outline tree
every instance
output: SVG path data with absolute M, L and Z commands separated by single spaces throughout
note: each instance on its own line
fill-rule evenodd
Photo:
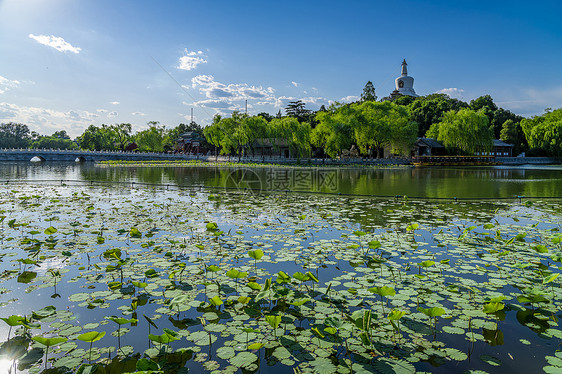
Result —
M 311 128 L 308 122 L 299 122 L 296 118 L 290 117 L 285 117 L 280 119 L 276 118 L 271 121 L 269 135 L 272 140 L 272 142 L 275 147 L 279 147 L 279 140 L 284 139 L 288 144 L 291 156 L 296 155 L 298 158 L 309 155 L 310 149 L 310 136 Z
M 204 129 L 204 135 L 209 143 L 220 149 L 221 154 L 229 154 L 236 153 L 241 157 L 246 148 L 251 148 L 256 139 L 267 136 L 267 121 L 260 116 L 255 116 L 251 117 L 236 111 L 228 118 L 222 118 L 219 116 L 214 116 L 213 124 Z
M 433 94 L 422 97 L 419 97 L 412 101 L 408 106 L 411 116 L 411 120 L 417 123 L 419 127 L 418 132 L 418 136 L 423 137 L 431 125 L 440 121 L 444 113 L 445 113 L 451 110 L 457 111 L 462 108 L 467 108 L 469 105 L 457 99 L 450 98 L 447 94 Z M 400 103 L 405 96 L 401 96 L 392 103 Z
M 507 143 L 514 145 L 513 150 L 513 155 L 519 154 L 522 150 L 527 148 L 526 140 L 525 138 L 519 122 L 515 122 L 509 118 L 503 123 L 499 139 Z
M 508 110 L 501 108 L 499 108 L 493 112 L 492 117 L 490 123 L 494 130 L 494 138 L 499 140 L 500 135 L 503 125 L 507 120 L 511 120 L 514 123 L 519 127 L 520 125 L 520 121 L 524 118 L 515 114 Z M 524 139 L 524 137 L 521 138 Z
M 24 124 L 12 122 L 6 123 L 0 123 L 0 148 L 25 148 L 29 145 L 30 133 L 28 126 Z
M 467 108 L 456 111 L 450 111 L 445 113 L 441 122 L 432 125 L 428 131 L 425 137 L 434 138 L 443 143 L 445 147 L 452 151 L 455 150 L 469 154 L 473 154 L 477 152 L 489 152 L 493 146 L 493 132 L 489 125 L 489 121 L 484 110 L 475 111 Z
M 274 117 L 270 114 L 265 112 L 261 112 L 256 115 L 259 116 L 263 118 L 268 122 L 270 122 Z
M 164 144 L 165 128 L 158 126 L 158 122 L 152 121 L 148 123 L 149 127 L 148 129 L 139 132 L 135 134 L 134 138 L 139 150 L 146 152 L 163 152 L 164 148 Z
M 344 149 L 349 149 L 353 142 L 353 130 L 350 125 L 350 119 L 346 112 L 350 110 L 348 105 L 329 112 L 326 110 L 317 112 L 316 117 L 318 124 L 311 132 L 311 142 L 314 146 L 322 148 L 326 154 L 332 158 L 338 157 Z
M 529 119 L 525 119 L 520 122 L 527 141 L 533 153 L 540 154 L 542 153 L 551 156 L 562 157 L 562 109 L 558 109 Z
M 208 126 L 203 129 L 203 134 L 207 142 L 215 147 L 215 156 L 217 156 L 217 150 L 221 149 L 221 154 L 222 152 L 221 145 L 222 139 L 224 135 L 222 130 L 219 125 L 221 120 L 222 119 L 220 115 L 216 114 L 213 118 L 212 124 Z
M 131 141 L 132 137 L 132 125 L 129 123 L 123 123 L 119 124 L 116 124 L 110 127 L 111 135 L 116 146 L 119 150 L 124 151 L 127 146 Z
M 100 128 L 94 125 L 90 125 L 84 132 L 83 134 L 76 139 L 79 143 L 80 149 L 89 150 L 105 150 L 109 151 L 112 150 L 116 150 L 115 141 L 113 135 L 113 131 L 110 126 L 102 124 Z
M 359 104 L 355 104 L 351 106 L 352 112 L 352 126 L 354 130 L 355 140 L 360 150 L 363 154 L 372 154 L 376 151 L 377 157 L 381 157 L 381 152 L 384 147 L 391 147 L 400 152 L 400 153 L 409 152 L 409 147 L 416 141 L 417 128 L 417 124 L 411 122 L 407 109 L 388 101 L 382 102 L 376 102 L 369 101 Z
M 296 118 L 299 122 L 303 122 L 308 120 L 311 113 L 311 111 L 305 108 L 305 104 L 302 100 L 290 101 L 285 110 L 287 116 Z
M 362 102 L 369 101 L 376 101 L 377 97 L 375 93 L 375 88 L 372 82 L 368 81 L 365 86 L 361 95 L 361 100 Z
M 469 106 L 471 110 L 477 111 L 482 110 L 484 114 L 488 117 L 490 124 L 493 125 L 494 114 L 498 109 L 497 105 L 493 101 L 492 97 L 489 95 L 485 95 L 477 98 L 471 101 Z M 499 124 L 498 135 L 501 130 L 501 125 L 503 122 Z
M 36 149 L 78 149 L 78 145 L 74 141 L 70 140 L 70 137 L 66 134 L 65 130 L 55 132 L 52 136 L 41 136 L 38 133 L 30 143 L 31 148 Z
M 62 131 L 57 131 L 52 134 L 52 137 L 62 139 L 70 139 L 70 137 L 67 133 L 66 130 L 60 130 Z

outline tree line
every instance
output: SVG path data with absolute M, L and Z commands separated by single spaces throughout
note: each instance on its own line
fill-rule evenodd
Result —
M 137 150 L 143 152 L 171 152 L 176 150 L 177 140 L 183 133 L 194 132 L 203 135 L 203 128 L 192 120 L 189 124 L 181 124 L 169 130 L 154 121 L 150 121 L 147 129 L 133 133 L 131 123 L 125 123 L 110 125 L 103 124 L 99 126 L 91 125 L 79 136 L 72 140 L 65 131 L 58 131 L 49 136 L 30 131 L 27 125 L 13 122 L 0 124 L 0 148 L 62 149 L 73 149 L 105 151 L 114 151 Z M 208 147 L 206 140 L 202 138 L 201 148 Z
M 131 123 L 97 126 L 91 125 L 73 141 L 64 131 L 58 131 L 49 136 L 40 135 L 32 131 L 24 124 L 10 122 L 0 124 L 0 148 L 48 148 L 98 150 L 126 150 L 133 142 L 138 151 L 170 152 L 176 150 L 178 137 L 191 130 L 202 138 L 201 150 L 237 156 L 263 154 L 266 145 L 274 149 L 286 149 L 289 157 L 338 157 L 351 150 L 365 156 L 381 157 L 384 149 L 396 155 L 408 155 L 418 137 L 434 138 L 442 143 L 451 153 L 470 154 L 477 152 L 488 152 L 492 147 L 494 138 L 514 145 L 514 155 L 524 152 L 531 156 L 562 156 L 562 109 L 553 110 L 547 109 L 545 114 L 527 119 L 497 106 L 488 94 L 467 103 L 444 94 L 433 94 L 419 97 L 401 96 L 394 98 L 386 97 L 378 101 L 373 84 L 368 81 L 358 101 L 346 104 L 336 103 L 327 108 L 323 106 L 317 111 L 309 110 L 301 100 L 292 101 L 284 108 L 285 114 L 280 111 L 275 115 L 263 112 L 253 116 L 235 111 L 228 117 L 216 115 L 210 125 L 204 128 L 192 121 L 169 129 L 153 121 L 148 123 L 148 129 L 133 133 Z

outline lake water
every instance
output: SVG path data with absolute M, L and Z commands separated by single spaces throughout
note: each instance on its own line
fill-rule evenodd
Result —
M 40 164 L 22 163 L 2 163 L 0 167 L 0 180 L 64 180 L 114 182 L 129 182 L 183 186 L 202 186 L 214 189 L 229 188 L 248 188 L 254 191 L 261 190 L 315 192 L 386 196 L 405 195 L 409 197 L 454 199 L 452 198 L 512 198 L 517 196 L 540 197 L 562 197 L 562 166 L 536 166 L 458 167 L 386 167 L 344 168 L 291 168 L 173 167 L 117 167 L 97 166 L 93 164 L 45 163 Z
M 83 363 L 114 360 L 114 372 L 135 371 L 133 353 L 140 353 L 170 367 L 168 373 L 200 372 L 291 373 L 296 366 L 303 373 L 353 372 L 413 372 L 460 373 L 468 369 L 480 373 L 530 373 L 561 370 L 557 350 L 562 340 L 562 292 L 560 278 L 562 208 L 558 199 L 540 199 L 561 195 L 562 167 L 473 168 L 215 168 L 205 167 L 165 168 L 96 166 L 91 164 L 9 163 L 0 165 L 0 301 L 0 317 L 35 314 L 42 328 L 32 330 L 32 336 L 62 336 L 70 340 L 59 348 L 49 350 L 50 365 L 75 369 Z M 361 338 L 363 324 L 349 320 L 365 309 L 373 312 L 373 329 Z M 77 336 L 88 331 L 105 331 L 106 335 L 92 349 Z M 166 328 L 180 335 L 164 350 L 148 334 L 163 336 Z M 42 352 L 30 358 L 31 372 L 40 373 Z M 398 327 L 388 322 L 389 311 L 405 312 Z M 0 373 L 10 365 L 5 349 L 0 347 Z M 432 308 L 443 308 L 444 314 L 434 319 L 423 314 Z M 119 327 L 110 316 L 138 320 Z M 0 344 L 11 330 L 0 321 Z M 267 318 L 282 317 L 276 329 Z M 486 306 L 502 308 L 493 314 L 485 312 Z M 26 348 L 29 352 L 41 347 L 34 342 Z M 260 293 L 272 279 L 270 293 Z M 519 195 L 538 197 L 519 202 Z M 328 333 L 332 323 L 337 327 L 337 334 Z M 386 286 L 394 291 L 378 296 Z M 443 198 L 428 201 L 412 197 Z M 288 274 L 288 280 L 281 278 L 279 271 Z M 475 199 L 454 201 L 453 197 Z M 382 198 L 356 195 L 391 196 Z

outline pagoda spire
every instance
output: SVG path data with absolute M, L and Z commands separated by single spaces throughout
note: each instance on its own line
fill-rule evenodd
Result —
M 402 63 L 402 67 L 401 74 L 402 76 L 406 76 L 408 75 L 407 72 L 407 64 L 405 58 Z

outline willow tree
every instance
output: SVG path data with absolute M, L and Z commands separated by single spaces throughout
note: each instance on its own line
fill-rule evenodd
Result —
M 311 133 L 311 142 L 314 146 L 322 148 L 326 154 L 332 158 L 338 157 L 344 149 L 349 149 L 353 143 L 353 130 L 350 125 L 349 106 L 344 106 L 338 108 L 332 107 L 330 111 L 319 111 L 316 116 L 318 123 Z
M 441 122 L 433 124 L 427 132 L 425 137 L 434 138 L 443 143 L 444 146 L 450 150 L 455 150 L 460 151 L 466 154 L 483 153 L 490 152 L 493 146 L 493 131 L 490 127 L 488 118 L 483 110 L 475 111 L 467 108 L 456 111 L 449 111 L 444 114 Z
M 229 118 L 222 118 L 219 116 L 215 116 L 211 125 L 205 128 L 203 132 L 206 139 L 209 143 L 220 149 L 221 154 L 230 154 L 234 153 L 241 157 L 246 149 L 252 146 L 255 140 L 261 137 L 265 137 L 267 133 L 267 122 L 262 117 L 258 116 L 251 117 L 246 114 L 242 114 L 235 111 Z
M 269 124 L 269 136 L 272 140 L 274 147 L 279 148 L 280 144 L 280 140 L 286 141 L 291 155 L 296 155 L 298 158 L 310 155 L 310 138 L 311 128 L 309 123 L 305 122 L 299 122 L 295 117 L 284 117 L 282 118 L 274 118 Z
M 525 119 L 521 121 L 521 126 L 530 148 L 548 155 L 555 156 L 562 156 L 562 109 L 558 109 L 529 119 Z
M 410 148 L 416 140 L 417 124 L 411 122 L 408 110 L 402 106 L 397 105 L 388 101 L 380 102 L 367 101 L 360 104 L 351 105 L 350 118 L 350 123 L 354 131 L 355 140 L 360 151 L 364 154 L 372 154 L 375 150 L 377 153 L 377 157 L 381 157 L 381 150 L 386 147 L 390 148 L 401 153 L 408 152 Z

